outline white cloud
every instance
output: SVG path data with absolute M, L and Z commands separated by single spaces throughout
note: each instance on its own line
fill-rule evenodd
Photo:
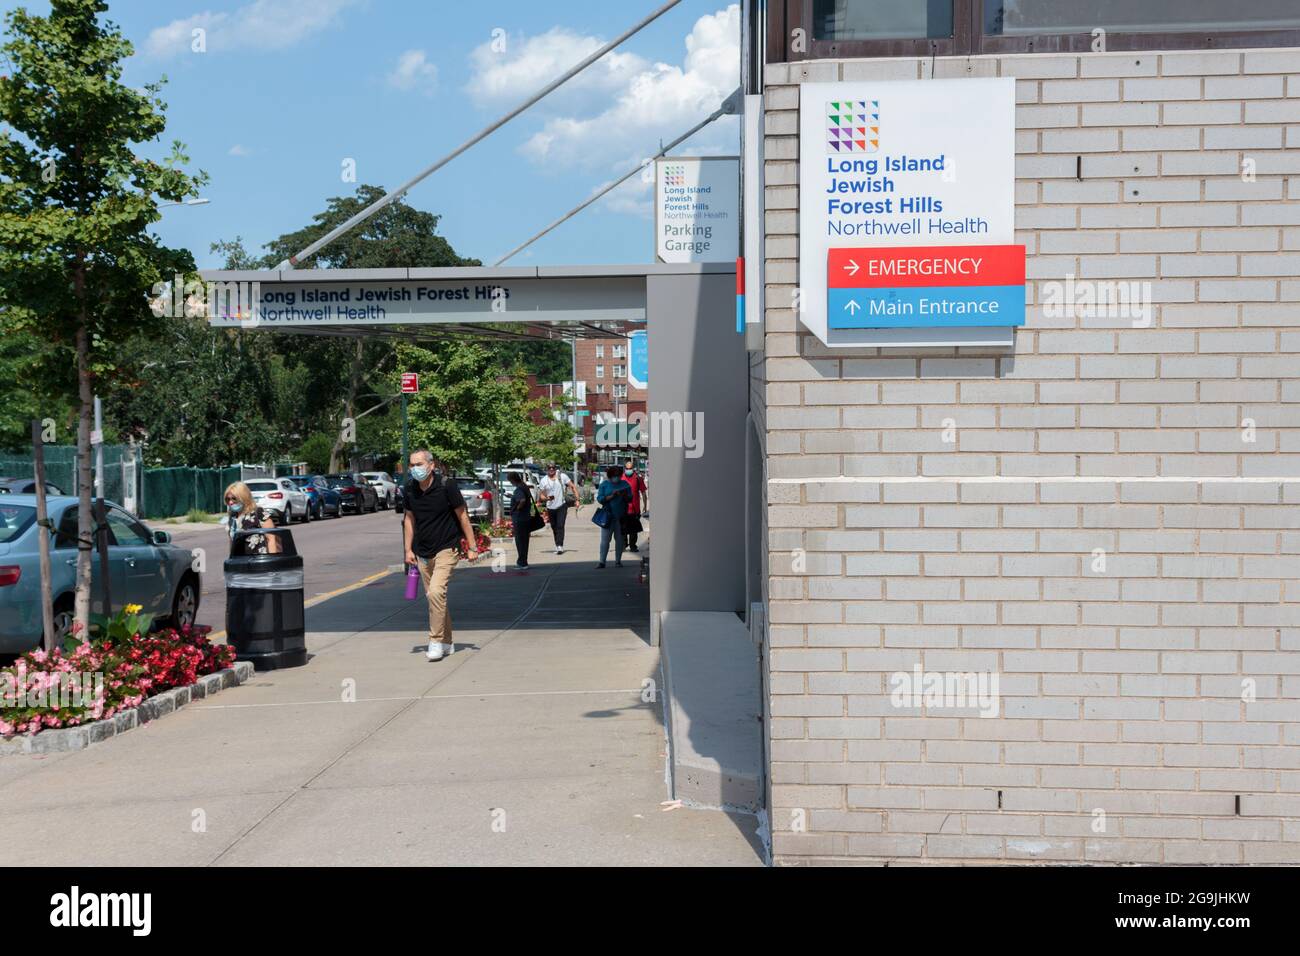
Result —
M 387 83 L 394 88 L 407 92 L 418 91 L 430 96 L 436 88 L 438 72 L 436 65 L 428 61 L 424 50 L 413 49 L 404 52 L 400 55 L 394 68 L 387 75 Z
M 525 38 L 505 35 L 484 43 L 470 53 L 472 76 L 465 89 L 482 106 L 503 101 L 517 102 L 534 93 L 607 43 L 599 37 L 584 36 L 562 27 L 555 27 L 545 33 Z M 551 97 L 573 98 L 575 94 L 606 94 L 621 90 L 631 78 L 646 68 L 648 62 L 636 54 L 613 50 L 562 86 Z
M 228 151 L 228 155 L 236 157 L 246 157 L 252 155 L 252 150 L 249 148 L 240 144 L 233 144 Z
M 637 72 L 619 77 L 613 103 L 594 117 L 558 116 L 551 119 L 522 146 L 523 153 L 538 164 L 565 168 L 577 165 L 595 168 L 625 165 L 653 152 L 660 143 L 676 137 L 714 110 L 739 84 L 740 7 L 733 5 L 698 20 L 685 40 L 686 54 L 681 66 L 664 63 L 646 64 Z M 721 119 L 687 143 L 698 151 L 707 143 L 731 153 L 736 149 L 737 124 L 733 118 Z
M 206 52 L 226 52 L 282 50 L 295 45 L 304 39 L 336 24 L 342 11 L 361 0 L 253 0 L 231 12 L 206 11 L 173 21 L 151 31 L 143 44 L 150 56 L 165 58 L 192 53 L 195 41 L 194 30 L 203 29 Z

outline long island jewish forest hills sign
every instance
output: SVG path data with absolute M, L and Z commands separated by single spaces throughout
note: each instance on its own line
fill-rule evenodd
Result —
M 1025 249 L 1014 243 L 1014 79 L 996 79 L 808 83 L 801 85 L 800 168 L 800 320 L 826 344 L 834 346 L 937 344 L 1005 344 L 1025 316 Z

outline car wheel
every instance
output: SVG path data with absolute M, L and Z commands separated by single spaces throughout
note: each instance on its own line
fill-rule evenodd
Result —
M 188 575 L 181 580 L 173 599 L 170 622 L 173 627 L 179 630 L 187 625 L 192 626 L 196 623 L 200 597 L 198 584 L 192 576 Z
M 286 505 L 281 515 L 281 520 L 280 525 L 283 527 L 287 527 L 292 524 L 293 518 L 293 513 L 291 505 L 286 504 Z
M 312 519 L 312 509 L 310 503 L 309 503 L 305 511 L 303 519 L 303 523 L 310 523 Z
M 61 649 L 66 638 L 72 634 L 72 626 L 75 619 L 74 606 L 74 600 L 72 595 L 62 597 L 54 604 L 52 617 L 55 642 L 55 647 Z

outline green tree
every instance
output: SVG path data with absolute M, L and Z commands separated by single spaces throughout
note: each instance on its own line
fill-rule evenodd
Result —
M 118 369 L 121 342 L 158 324 L 146 297 L 159 282 L 194 271 L 190 253 L 163 247 L 147 227 L 159 219 L 157 199 L 179 202 L 197 193 L 206 176 L 189 176 L 180 167 L 188 161 L 179 142 L 161 164 L 138 155 L 136 145 L 158 139 L 166 128 L 159 82 L 137 90 L 121 83 L 122 62 L 134 52 L 116 25 L 99 17 L 108 9 L 104 0 L 51 0 L 49 16 L 34 16 L 21 7 L 6 14 L 3 51 L 13 70 L 0 81 L 0 119 L 12 127 L 0 135 L 0 301 L 5 327 L 35 334 L 46 343 L 39 380 L 45 395 L 79 402 L 77 433 L 80 496 L 75 621 L 87 633 L 91 585 L 90 432 L 94 391 Z
M 401 344 L 397 346 L 398 363 L 403 370 L 419 372 L 421 390 L 409 399 L 409 448 L 427 448 L 434 457 L 456 469 L 466 469 L 477 458 L 503 462 L 528 452 L 534 427 L 528 414 L 527 384 L 522 372 L 502 381 L 496 357 L 490 350 L 474 342 L 444 340 L 423 347 Z

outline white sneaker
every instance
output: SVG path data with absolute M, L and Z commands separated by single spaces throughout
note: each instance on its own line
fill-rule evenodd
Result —
M 565 550 L 563 547 L 557 547 L 554 552 L 557 555 L 562 555 Z
M 440 645 L 443 649 L 443 657 L 449 657 L 453 654 L 455 647 L 454 642 L 450 642 Z
M 445 645 L 439 642 L 431 640 L 428 645 L 426 656 L 429 661 L 437 661 L 442 659 L 445 655 L 444 649 Z

